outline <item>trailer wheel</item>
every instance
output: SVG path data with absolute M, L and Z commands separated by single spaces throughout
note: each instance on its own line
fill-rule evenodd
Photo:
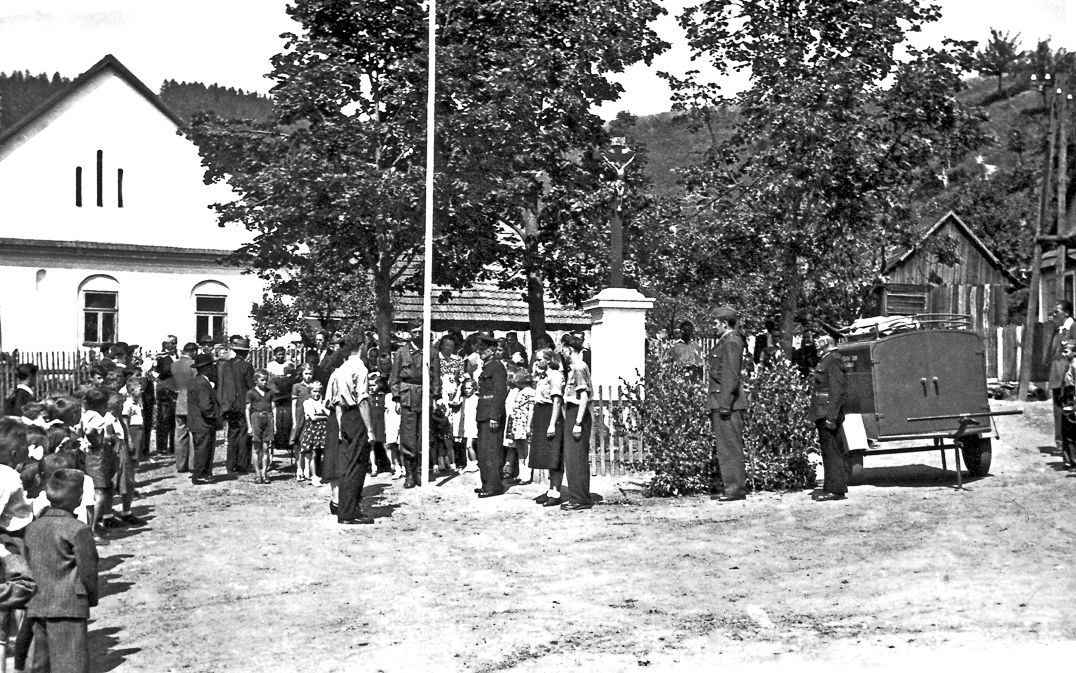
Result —
M 970 435 L 958 439 L 963 460 L 970 475 L 976 477 L 983 477 L 988 475 L 991 464 L 992 454 L 991 438 L 977 435 Z
M 864 454 L 858 450 L 850 453 L 847 461 L 848 469 L 848 481 L 849 485 L 861 485 L 864 479 L 863 466 Z

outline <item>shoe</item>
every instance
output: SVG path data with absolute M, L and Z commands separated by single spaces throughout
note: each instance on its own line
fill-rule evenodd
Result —
M 100 546 L 110 544 L 111 540 L 107 529 L 100 525 L 95 526 L 93 532 L 96 544 Z
M 409 475 L 405 480 L 404 486 L 402 486 L 406 489 L 411 489 L 416 487 L 417 485 L 414 479 Z
M 474 493 L 479 494 L 477 493 L 481 493 L 485 490 L 483 488 L 479 487 L 474 489 Z
M 331 515 L 336 515 L 338 511 L 338 505 L 330 500 L 328 504 L 329 506 L 329 511 Z
M 125 515 L 121 514 L 118 514 L 114 516 L 127 525 L 141 526 L 145 524 L 144 520 L 132 514 Z
M 482 499 L 504 495 L 504 491 L 498 492 L 482 491 L 478 493 L 478 498 Z
M 721 495 L 713 499 L 718 502 L 730 502 L 744 500 L 746 499 L 746 495 Z
M 368 516 L 363 515 L 352 519 L 339 520 L 338 523 L 342 525 L 368 525 L 374 523 L 374 519 Z
M 550 498 L 544 502 L 543 507 L 552 507 L 560 505 L 564 503 L 563 497 L 558 497 L 556 498 Z
M 105 529 L 114 529 L 119 528 L 123 526 L 123 523 L 115 516 L 107 517 L 102 519 L 99 525 Z
M 574 503 L 568 502 L 560 505 L 560 509 L 563 511 L 579 511 L 591 509 L 594 505 L 590 503 Z
M 821 502 L 833 501 L 846 500 L 846 494 L 829 493 L 824 493 L 818 497 L 814 500 Z
M 541 494 L 541 495 L 534 499 L 535 503 L 540 505 L 544 505 L 550 498 L 546 493 Z

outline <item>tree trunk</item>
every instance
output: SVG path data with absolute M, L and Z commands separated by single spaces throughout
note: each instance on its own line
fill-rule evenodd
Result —
M 544 297 L 544 273 L 541 266 L 540 251 L 537 244 L 538 224 L 538 210 L 532 210 L 524 208 L 520 210 L 523 223 L 524 267 L 527 277 L 527 294 L 528 314 L 530 333 L 530 345 L 532 349 L 538 337 L 546 332 L 546 327 Z M 539 201 L 538 208 L 542 207 Z
M 782 277 L 784 291 L 780 306 L 779 328 L 781 332 L 781 347 L 790 358 L 792 351 L 792 344 L 793 332 L 803 285 L 803 280 L 799 270 L 797 255 L 792 249 L 786 252 Z
M 385 258 L 379 260 L 374 275 L 374 289 L 378 337 L 378 342 L 381 350 L 385 350 L 385 345 L 390 344 L 391 340 L 392 327 L 394 319 L 394 308 L 391 298 L 391 262 Z

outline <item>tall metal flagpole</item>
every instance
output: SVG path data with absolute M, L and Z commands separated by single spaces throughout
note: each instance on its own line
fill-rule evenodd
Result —
M 420 484 L 424 487 L 429 483 L 430 442 L 431 377 L 432 317 L 431 306 L 432 284 L 434 190 L 434 117 L 436 66 L 436 0 L 428 0 L 428 85 L 426 135 L 426 170 L 423 314 L 422 372 L 423 376 L 421 418 L 420 428 L 421 444 Z

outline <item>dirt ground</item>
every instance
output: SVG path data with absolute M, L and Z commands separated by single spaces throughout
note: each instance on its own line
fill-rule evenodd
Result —
M 476 473 L 405 491 L 385 474 L 366 483 L 376 525 L 341 527 L 327 512 L 328 489 L 296 484 L 288 472 L 266 487 L 248 477 L 194 488 L 164 460 L 144 464 L 136 513 L 148 520 L 101 548 L 103 596 L 90 624 L 93 671 L 443 671 L 658 670 L 662 671 L 893 668 L 973 665 L 995 667 L 1070 660 L 1076 655 L 1076 586 L 1071 565 L 1076 546 L 1076 474 L 1063 471 L 1053 448 L 1049 403 L 996 402 L 994 409 L 1023 408 L 1025 416 L 998 417 L 992 474 L 956 490 L 956 473 L 942 470 L 937 452 L 867 458 L 865 485 L 853 487 L 845 502 L 814 503 L 807 492 L 752 495 L 744 503 L 718 504 L 706 498 L 645 499 L 640 491 L 645 478 L 592 480 L 592 491 L 603 499 L 592 511 L 568 513 L 534 504 L 540 485 L 516 486 L 504 498 L 475 499 Z

